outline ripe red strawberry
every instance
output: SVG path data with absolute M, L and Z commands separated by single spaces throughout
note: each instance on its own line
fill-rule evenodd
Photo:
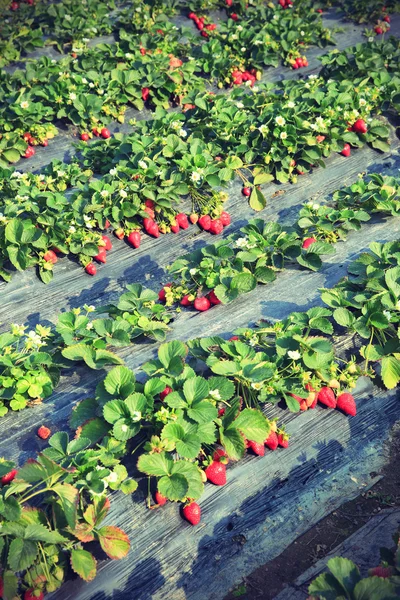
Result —
M 49 250 L 43 255 L 43 259 L 47 262 L 51 262 L 49 263 L 55 264 L 58 260 L 56 253 L 52 250 Z
M 114 234 L 118 239 L 122 240 L 124 236 L 124 230 L 121 228 L 117 228 L 119 229 L 114 230 Z
M 220 219 L 224 227 L 228 226 L 231 222 L 230 214 L 224 211 L 223 211 L 220 216 Z
M 211 290 L 207 296 L 208 299 L 210 300 L 211 304 L 216 305 L 221 304 L 221 302 L 216 295 L 214 291 L 215 290 Z
M 218 409 L 218 417 L 220 417 L 224 416 L 226 410 L 225 407 L 221 407 L 223 408 Z
M 273 451 L 276 450 L 279 444 L 278 437 L 277 433 L 275 431 L 271 431 L 267 439 L 265 440 L 264 445 L 266 446 Z
M 226 484 L 226 465 L 218 461 L 214 461 L 204 470 L 208 480 L 214 484 L 221 486 Z
M 178 213 L 180 214 L 176 215 L 176 220 L 180 228 L 185 229 L 189 228 L 189 224 L 187 216 L 185 213 Z
M 152 236 L 156 238 L 158 238 L 160 234 L 159 229 L 157 224 L 153 219 L 149 218 L 144 218 L 143 221 L 144 227 L 147 233 Z
M 175 224 L 171 224 L 170 228 L 173 233 L 177 234 L 179 232 L 180 228 L 178 223 L 176 222 Z
M 102 240 L 105 244 L 104 248 L 105 248 L 106 251 L 108 251 L 112 249 L 112 245 L 111 241 L 107 235 L 102 235 Z
M 226 0 L 226 5 L 229 7 L 231 7 L 233 3 L 233 0 Z
M 242 190 L 242 194 L 247 197 L 249 197 L 251 194 L 251 188 L 249 187 L 243 187 Z
M 383 21 L 387 22 L 385 23 L 390 23 L 391 21 L 391 19 L 389 15 L 385 15 L 383 18 Z
M 152 220 L 153 219 L 155 218 L 155 212 L 152 207 L 147 206 L 144 208 L 144 212 L 146 212 Z
M 5 485 L 13 481 L 17 475 L 19 473 L 18 472 L 15 468 L 8 473 L 1 477 L 1 481 L 2 485 Z
M 89 134 L 85 132 L 83 133 L 81 133 L 80 138 L 81 140 L 86 142 L 87 141 L 89 140 Z
M 51 434 L 51 430 L 47 427 L 42 425 L 39 429 L 38 428 L 37 434 L 41 439 L 46 440 Z
M 29 132 L 25 132 L 22 137 L 23 137 L 24 141 L 29 142 L 29 141 L 31 138 L 32 137 L 30 133 Z
M 351 153 L 351 148 L 349 144 L 347 143 L 345 143 L 342 151 L 341 152 L 342 155 L 346 157 L 349 157 Z
M 316 238 L 312 237 L 311 237 L 304 239 L 302 246 L 303 249 L 308 249 L 311 245 L 317 241 Z
M 105 230 L 110 228 L 110 223 L 107 218 L 104 225 L 104 228 Z
M 196 213 L 192 213 L 189 218 L 189 219 L 192 224 L 195 224 L 199 221 L 199 217 Z
M 140 232 L 138 231 L 132 231 L 126 238 L 129 244 L 136 248 L 136 249 L 140 247 L 141 239 Z
M 143 87 L 141 91 L 142 99 L 145 103 L 148 99 L 150 94 L 150 89 L 147 87 Z
M 190 12 L 188 16 L 188 18 L 192 20 L 197 19 L 197 15 L 193 12 Z
M 87 273 L 92 276 L 96 275 L 97 271 L 97 269 L 96 265 L 92 262 L 85 267 L 86 274 Z
M 18 2 L 12 2 L 10 6 L 10 10 L 14 11 L 18 10 L 19 6 Z
M 205 27 L 207 30 L 212 31 L 216 30 L 217 26 L 216 24 L 212 23 L 211 24 L 207 24 Z
M 183 296 L 180 302 L 181 305 L 184 306 L 189 306 L 193 303 L 190 299 L 189 301 L 189 295 L 187 294 Z
M 221 458 L 225 461 L 224 464 L 226 464 L 230 461 L 226 452 L 223 448 L 218 448 L 220 449 L 215 450 L 213 454 L 213 460 L 218 462 Z
M 370 577 L 377 577 L 386 578 L 390 577 L 393 573 L 393 568 L 389 567 L 378 566 L 371 569 L 369 569 L 368 573 Z
M 40 142 L 41 146 L 46 147 L 48 146 L 48 140 L 46 139 L 44 139 Z
M 173 392 L 173 389 L 171 387 L 167 386 L 165 388 L 159 395 L 160 400 L 163 401 L 167 395 L 168 395 Z
M 24 596 L 24 600 L 43 600 L 44 596 L 43 592 L 40 592 L 42 591 L 35 589 L 31 588 L 27 590 L 26 589 Z
M 211 223 L 211 217 L 208 215 L 203 215 L 198 219 L 198 223 L 201 228 L 206 231 L 207 231 L 210 229 Z
M 92 132 L 97 138 L 100 134 L 100 133 L 96 127 L 94 127 L 92 128 Z
M 322 387 L 318 394 L 317 398 L 319 402 L 325 405 L 330 408 L 335 408 L 336 406 L 336 399 L 333 391 L 331 388 L 324 386 L 326 387 Z
M 141 56 L 142 55 L 144 56 L 146 53 L 146 49 L 142 47 L 140 49 Z
M 227 341 L 235 341 L 239 340 L 239 337 L 237 336 L 233 336 Z
M 248 446 L 256 455 L 260 456 L 264 456 L 265 454 L 265 449 L 264 444 L 255 442 L 256 441 L 248 441 Z
M 221 233 L 222 233 L 224 227 L 221 220 L 219 219 L 215 219 L 211 221 L 210 225 L 209 232 L 214 235 L 218 235 Z
M 374 29 L 375 33 L 379 35 L 384 33 L 383 32 L 383 31 L 382 27 L 378 26 L 375 26 Z
M 158 505 L 161 506 L 165 505 L 167 503 L 168 499 L 159 492 L 157 491 L 155 494 L 155 500 Z
M 355 131 L 357 133 L 363 134 L 367 133 L 368 129 L 368 128 L 364 120 L 362 119 L 357 119 L 353 125 L 353 131 Z
M 235 13 L 231 13 L 230 18 L 235 21 L 238 21 L 239 18 L 237 14 Z
M 105 264 L 106 262 L 106 251 L 105 247 L 100 247 L 97 249 L 99 249 L 98 253 L 95 257 L 94 255 L 94 259 L 101 263 Z
M 111 135 L 110 131 L 106 128 L 102 128 L 100 132 L 101 137 L 105 139 L 107 139 L 111 137 Z
M 183 509 L 183 515 L 184 517 L 190 524 L 194 526 L 200 523 L 201 517 L 201 510 L 199 505 L 195 502 L 191 502 L 190 504 L 186 505 Z
M 287 434 L 281 432 L 277 434 L 278 440 L 278 445 L 284 448 L 287 448 L 289 445 L 289 439 Z
M 24 157 L 25 158 L 30 158 L 35 155 L 35 149 L 33 147 L 29 146 L 28 147 L 25 152 Z
M 357 411 L 354 397 L 349 393 L 342 393 L 337 397 L 336 402 L 336 408 L 342 411 L 347 415 L 352 416 L 356 416 Z
M 326 138 L 327 137 L 323 135 L 320 135 L 316 136 L 316 139 L 317 143 L 322 143 Z
M 203 312 L 208 310 L 211 306 L 211 304 L 207 297 L 197 297 L 194 302 L 194 308 L 199 311 Z
M 172 285 L 172 283 L 167 283 L 158 293 L 158 297 L 160 301 L 165 302 L 166 298 L 166 293 L 165 288 L 170 288 Z
M 2 598 L 4 593 L 4 584 L 3 579 L 0 575 L 0 598 Z

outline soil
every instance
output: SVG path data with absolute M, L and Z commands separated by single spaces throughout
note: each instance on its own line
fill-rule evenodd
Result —
M 369 490 L 351 501 L 346 503 L 322 520 L 287 548 L 284 552 L 274 559 L 256 570 L 224 599 L 233 600 L 239 597 L 243 600 L 272 600 L 286 586 L 290 584 L 317 561 L 321 559 L 383 509 L 400 506 L 400 422 L 395 427 L 386 448 L 388 460 L 381 473 L 373 473 L 374 476 L 381 475 L 382 479 Z

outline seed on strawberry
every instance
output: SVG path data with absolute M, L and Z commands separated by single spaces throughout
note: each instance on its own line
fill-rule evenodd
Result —
M 249 440 L 248 445 L 248 446 L 256 455 L 260 456 L 264 456 L 265 454 L 265 449 L 264 444 Z
M 112 245 L 111 241 L 107 235 L 102 235 L 102 240 L 105 244 L 105 246 L 104 246 L 106 251 L 110 251 L 112 249 Z
M 43 255 L 43 259 L 47 262 L 49 262 L 53 264 L 57 263 L 58 259 L 56 254 L 53 250 L 49 250 Z
M 279 444 L 277 433 L 274 431 L 272 429 L 267 439 L 265 440 L 264 445 L 266 446 L 273 451 L 276 450 Z
M 203 312 L 208 310 L 211 306 L 211 304 L 208 298 L 206 297 L 197 297 L 194 302 L 194 308 L 199 311 Z
M 224 211 L 223 211 L 219 217 L 224 227 L 230 225 L 231 221 L 230 214 Z
M 39 429 L 38 428 L 37 434 L 41 439 L 46 440 L 51 434 L 51 430 L 47 427 L 42 425 Z
M 33 588 L 29 588 L 31 589 L 26 590 L 24 594 L 24 600 L 43 600 L 44 596 L 43 592 L 37 589 L 36 590 Z
M 105 264 L 107 259 L 106 258 L 106 251 L 105 247 L 99 247 L 98 250 L 99 250 L 97 255 L 95 256 L 94 257 L 95 260 L 101 263 Z
M 336 408 L 342 411 L 347 415 L 352 416 L 356 416 L 357 411 L 354 397 L 349 393 L 342 393 L 337 397 L 336 402 Z
M 211 223 L 211 217 L 208 215 L 203 215 L 198 219 L 198 223 L 201 228 L 206 231 L 207 231 L 210 229 Z
M 324 386 L 326 387 L 322 387 L 317 396 L 319 402 L 325 405 L 330 408 L 336 408 L 336 399 L 333 391 L 331 388 Z
M 183 515 L 184 517 L 190 524 L 194 526 L 200 523 L 201 517 L 201 510 L 199 505 L 195 502 L 191 502 L 190 504 L 186 505 L 183 509 Z
M 312 237 L 311 237 L 304 239 L 302 246 L 303 249 L 307 249 L 313 244 L 317 241 L 316 238 Z
M 80 139 L 85 142 L 89 140 L 89 134 L 85 132 L 80 134 Z
M 110 131 L 106 128 L 102 128 L 100 132 L 101 137 L 105 139 L 107 139 L 111 137 L 111 135 Z
M 121 228 L 117 228 L 119 229 L 114 230 L 114 234 L 118 239 L 122 240 L 124 236 L 124 230 Z
M 221 302 L 216 295 L 214 290 L 212 290 L 208 293 L 207 297 L 211 303 L 211 304 L 216 305 L 221 304 Z
M 353 125 L 353 131 L 355 131 L 357 133 L 363 134 L 367 133 L 368 129 L 368 128 L 364 120 L 362 119 L 357 119 Z
M 249 187 L 243 187 L 242 190 L 242 194 L 247 197 L 249 197 L 251 194 L 251 188 Z
M 207 480 L 216 485 L 221 486 L 226 484 L 226 465 L 218 461 L 214 461 L 205 469 L 205 473 L 207 477 Z
M 218 235 L 222 232 L 224 227 L 222 223 L 221 219 L 218 218 L 211 221 L 209 229 L 209 232 L 214 235 Z
M 173 389 L 171 387 L 167 386 L 165 388 L 159 395 L 160 400 L 163 401 L 167 395 L 168 395 L 173 392 Z
M 165 505 L 167 503 L 168 499 L 159 492 L 157 491 L 155 494 L 155 500 L 158 505 L 161 506 Z
M 141 90 L 142 99 L 145 103 L 149 98 L 150 92 L 150 89 L 147 87 L 145 87 Z
M 347 143 L 345 143 L 342 151 L 341 152 L 342 155 L 346 157 L 349 157 L 351 153 L 351 148 L 349 144 Z
M 139 231 L 132 231 L 126 238 L 129 244 L 136 248 L 136 249 L 140 247 L 141 240 L 141 236 Z
M 180 228 L 185 229 L 189 228 L 189 224 L 187 216 L 185 213 L 180 213 L 176 215 L 176 220 Z
M 92 276 L 96 275 L 97 271 L 97 268 L 93 262 L 90 262 L 85 268 L 86 273 L 87 273 Z
M 3 476 L 2 476 L 0 480 L 2 485 L 5 485 L 13 481 L 17 475 L 18 473 L 19 472 L 15 469 L 14 469 L 7 473 Z

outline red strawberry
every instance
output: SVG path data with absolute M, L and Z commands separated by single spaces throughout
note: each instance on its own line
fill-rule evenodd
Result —
M 383 33 L 383 29 L 379 26 L 375 26 L 374 29 L 375 33 L 379 35 Z
M 92 128 L 92 132 L 97 138 L 100 134 L 100 133 L 96 127 L 94 127 Z
M 101 263 L 105 264 L 106 262 L 106 251 L 105 247 L 99 247 L 99 251 L 97 255 L 93 257 L 95 258 L 94 259 Z
M 323 135 L 320 135 L 316 136 L 316 139 L 317 143 L 322 143 L 326 138 L 327 137 Z
M 336 399 L 333 391 L 331 388 L 324 386 L 326 387 L 322 387 L 318 394 L 317 398 L 319 402 L 325 405 L 330 408 L 336 408 Z
M 304 239 L 302 246 L 303 249 L 308 249 L 311 245 L 317 241 L 316 238 L 312 237 L 311 237 Z
M 226 5 L 229 7 L 231 7 L 233 3 L 233 0 L 226 0 Z
M 42 425 L 39 429 L 38 428 L 37 434 L 41 439 L 46 440 L 51 434 L 51 430 L 47 427 Z
M 33 147 L 29 146 L 26 150 L 24 155 L 24 158 L 30 158 L 35 155 L 35 149 Z
M 187 216 L 185 213 L 178 213 L 180 214 L 176 215 L 176 220 L 180 228 L 185 229 L 189 228 L 189 224 Z
M 104 137 L 102 138 L 107 139 L 111 137 L 111 135 L 110 131 L 106 128 L 102 128 L 100 132 L 101 137 Z
M 349 393 L 342 393 L 337 397 L 336 402 L 336 408 L 342 411 L 347 415 L 352 416 L 356 416 L 357 411 L 354 397 Z
M 251 188 L 249 187 L 243 187 L 242 190 L 242 194 L 247 197 L 249 197 L 251 194 Z
M 2 485 L 5 485 L 13 481 L 17 475 L 19 473 L 18 472 L 15 468 L 8 473 L 1 477 L 0 482 L 1 480 Z
M 31 588 L 27 590 L 26 589 L 24 596 L 24 600 L 43 600 L 44 596 L 43 592 L 40 592 L 42 591 L 35 589 Z
M 12 2 L 10 6 L 10 10 L 14 11 L 18 10 L 19 6 L 18 2 Z
M 96 275 L 97 271 L 97 269 L 94 263 L 92 262 L 85 267 L 85 271 L 90 275 L 92 276 Z
M 121 228 L 117 228 L 119 229 L 114 230 L 114 234 L 118 239 L 122 240 L 124 236 L 124 230 Z
M 179 232 L 180 228 L 178 223 L 174 223 L 176 224 L 171 224 L 170 228 L 173 233 L 177 234 Z
M 152 220 L 153 219 L 155 218 L 155 212 L 152 207 L 147 206 L 144 208 L 144 212 L 146 212 Z
M 235 21 L 238 21 L 239 18 L 237 14 L 235 13 L 231 13 L 230 18 Z
M 110 227 L 110 221 L 109 223 L 108 219 L 105 220 L 104 229 L 109 229 Z
M 204 470 L 208 480 L 214 484 L 221 486 L 226 484 L 226 465 L 218 461 L 214 461 Z
M 189 218 L 189 219 L 192 224 L 195 224 L 199 221 L 199 217 L 196 213 L 192 213 Z
M 159 395 L 160 400 L 163 401 L 167 395 L 168 395 L 173 392 L 173 389 L 171 387 L 167 386 L 165 388 Z
M 218 417 L 220 417 L 224 416 L 226 410 L 225 407 L 221 407 L 223 408 L 218 409 Z
M 393 573 L 393 568 L 389 567 L 378 566 L 371 569 L 369 569 L 368 573 L 370 577 L 375 577 L 386 578 L 390 577 Z
M 201 517 L 201 510 L 199 505 L 195 502 L 191 502 L 190 504 L 186 505 L 183 509 L 183 515 L 184 517 L 190 524 L 194 526 L 200 523 Z
M 54 264 L 56 263 L 58 259 L 56 254 L 53 250 L 49 250 L 43 255 L 43 259 L 47 262 Z
M 102 235 L 102 240 L 105 244 L 104 248 L 105 246 L 106 251 L 108 251 L 112 249 L 112 245 L 111 241 L 107 235 Z
M 355 131 L 357 133 L 363 134 L 367 133 L 368 129 L 368 128 L 364 120 L 362 119 L 357 119 L 353 125 L 353 131 Z
M 157 224 L 153 219 L 149 218 L 144 218 L 143 221 L 144 227 L 147 233 L 152 236 L 156 238 L 158 238 L 160 234 L 159 229 Z
M 131 245 L 136 249 L 140 247 L 141 239 L 140 232 L 138 231 L 133 231 L 127 236 L 127 240 L 130 245 Z
M 300 410 L 304 411 L 308 409 L 305 399 L 302 398 L 292 393 L 290 393 L 288 394 L 296 400 L 297 400 L 300 406 Z
M 47 139 L 43 139 L 41 142 L 41 146 L 46 147 L 48 146 L 48 141 Z
M 211 223 L 211 217 L 208 215 L 203 215 L 198 219 L 198 223 L 201 228 L 206 231 L 207 231 L 210 229 Z
M 287 448 L 289 444 L 289 442 L 288 435 L 284 433 L 278 433 L 277 435 L 278 441 L 278 445 L 284 448 Z
M 383 21 L 387 22 L 385 23 L 390 23 L 391 21 L 391 19 L 389 15 L 385 15 L 383 18 Z
M 194 302 L 194 308 L 199 311 L 203 312 L 208 310 L 211 306 L 211 304 L 207 297 L 197 297 Z
M 31 138 L 32 137 L 30 133 L 29 132 L 25 132 L 22 137 L 23 137 L 24 141 L 29 142 L 29 141 Z
M 231 222 L 230 214 L 224 211 L 223 211 L 220 216 L 220 219 L 224 227 L 228 226 Z
M 267 439 L 265 440 L 264 445 L 266 446 L 273 451 L 276 450 L 279 444 L 277 433 L 275 431 L 271 431 Z
M 85 133 L 81 133 L 80 138 L 81 140 L 86 142 L 87 141 L 89 140 L 89 134 L 84 132 Z
M 0 598 L 2 598 L 4 593 L 4 584 L 3 579 L 0 575 Z
M 165 288 L 170 288 L 172 285 L 172 283 L 168 283 L 159 291 L 158 296 L 160 301 L 165 302 L 166 298 L 166 293 Z
M 221 304 L 221 302 L 216 295 L 214 291 L 215 290 L 211 290 L 207 296 L 208 299 L 210 300 L 211 304 L 216 305 Z
M 188 18 L 192 20 L 197 19 L 197 15 L 193 12 L 190 12 L 188 16 Z
M 264 444 L 258 443 L 254 441 L 248 441 L 248 446 L 256 455 L 260 456 L 264 456 L 265 454 L 265 449 Z
M 226 462 L 223 464 L 227 464 L 229 461 L 228 456 L 226 452 L 223 448 L 218 448 L 220 449 L 215 450 L 213 454 L 213 460 L 215 461 L 219 461 L 222 457 Z
M 218 235 L 222 232 L 224 227 L 221 220 L 219 218 L 211 221 L 210 225 L 209 232 L 214 235 Z
M 190 306 L 192 303 L 191 299 L 190 301 L 189 299 L 189 295 L 187 294 L 183 296 L 180 302 L 181 305 L 184 306 Z
M 143 87 L 141 91 L 142 99 L 145 103 L 148 99 L 150 94 L 150 89 L 146 87 Z
M 168 499 L 159 492 L 157 491 L 155 494 L 155 500 L 158 505 L 161 506 L 165 505 L 167 503 Z
M 349 157 L 351 153 L 351 148 L 349 144 L 347 143 L 345 143 L 342 151 L 341 152 L 342 155 L 346 157 Z

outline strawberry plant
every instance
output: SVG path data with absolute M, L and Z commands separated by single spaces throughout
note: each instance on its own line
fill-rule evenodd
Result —
M 317 4 L 323 8 L 334 6 L 345 13 L 346 17 L 359 23 L 364 23 L 383 18 L 392 12 L 398 12 L 400 8 L 399 2 L 396 0 L 341 0 L 335 0 L 335 3 L 330 0 L 320 0 Z

